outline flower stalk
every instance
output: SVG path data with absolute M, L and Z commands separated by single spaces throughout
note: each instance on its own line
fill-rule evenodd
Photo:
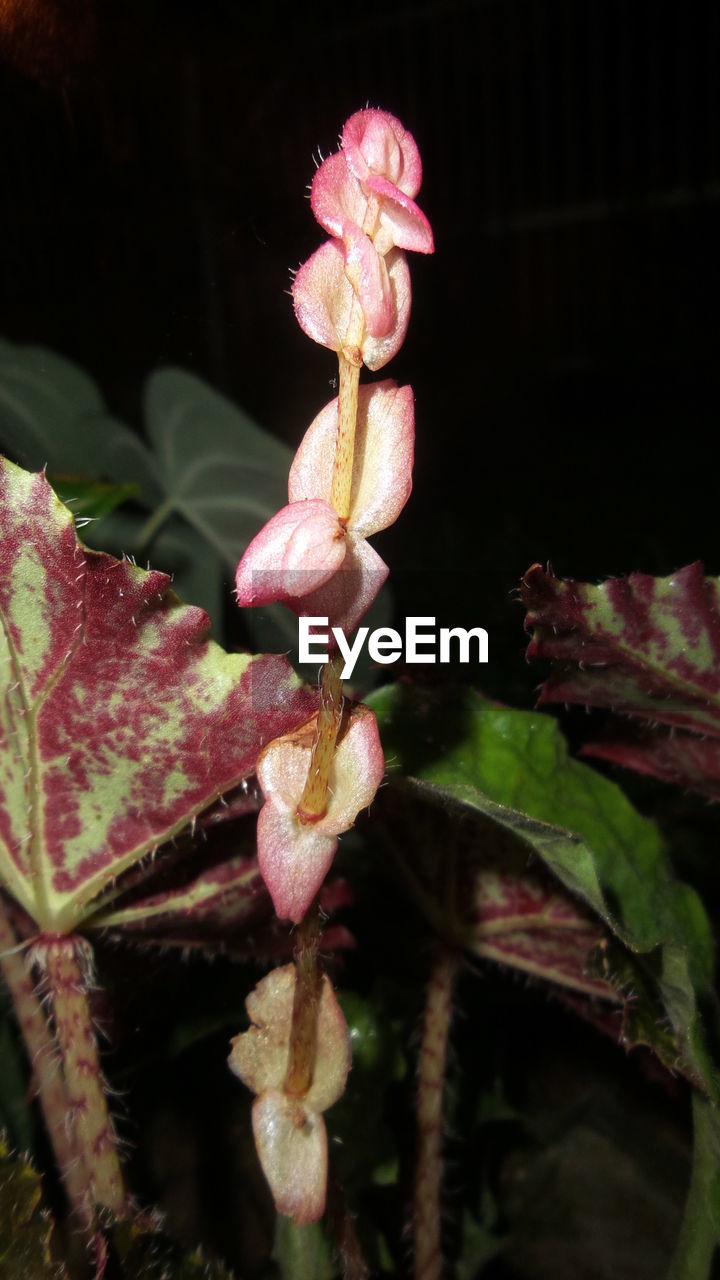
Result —
M 310 338 L 336 351 L 339 365 L 338 397 L 319 413 L 304 436 L 289 473 L 288 502 L 253 539 L 238 567 L 235 586 L 241 607 L 283 601 L 302 618 L 321 617 L 346 633 L 354 631 L 381 589 L 389 571 L 367 538 L 394 523 L 410 494 L 414 438 L 413 392 L 388 380 L 360 387 L 361 368 L 381 369 L 403 343 L 410 310 L 410 281 L 403 249 L 433 252 L 432 231 L 413 199 L 421 183 L 421 161 L 413 138 L 390 113 L 368 109 L 354 114 L 344 127 L 340 151 L 321 163 L 311 187 L 311 206 L 318 221 L 331 236 L 296 273 L 292 294 L 298 322 Z M 299 1222 L 315 1221 L 324 1210 L 327 1180 L 327 1147 L 322 1112 L 341 1093 L 349 1064 L 349 1040 L 342 1013 L 318 964 L 319 926 L 317 894 L 333 861 L 339 836 L 351 828 L 358 813 L 371 803 L 385 771 L 374 713 L 358 705 L 346 709 L 341 674 L 345 661 L 335 647 L 323 667 L 318 714 L 313 729 L 268 743 L 257 764 L 257 775 L 265 800 L 257 821 L 258 863 L 278 916 L 299 925 L 294 968 L 269 974 L 247 1001 L 255 1027 L 235 1040 L 230 1066 L 258 1095 L 252 1111 L 257 1150 L 278 1209 Z
M 330 501 L 342 523 L 346 523 L 349 517 L 353 469 L 355 430 L 357 418 L 359 384 L 362 361 L 351 361 L 342 349 L 338 354 L 339 366 L 338 427 Z
M 318 963 L 320 932 L 320 911 L 316 900 L 298 927 L 298 938 L 295 956 L 295 982 L 290 1039 L 290 1053 L 288 1069 L 284 1084 L 284 1091 L 289 1096 L 304 1097 L 311 1087 L 316 1059 L 319 1002 L 320 998 L 321 976 Z

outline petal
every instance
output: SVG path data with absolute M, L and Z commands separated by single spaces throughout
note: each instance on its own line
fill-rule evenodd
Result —
M 337 845 L 335 836 L 326 834 L 318 829 L 318 824 L 302 824 L 293 813 L 270 797 L 258 815 L 257 842 L 259 868 L 272 899 L 278 918 L 299 922 L 307 912 L 331 865 Z
M 417 195 L 422 179 L 422 167 L 419 152 L 414 139 L 397 118 L 387 112 L 375 109 L 363 109 L 349 118 L 343 129 L 341 144 L 351 172 L 363 183 L 373 174 L 383 176 L 411 197 Z
M 360 387 L 355 440 L 349 525 L 353 533 L 366 537 L 389 526 L 397 519 L 411 492 L 414 445 L 414 413 L 412 388 L 399 388 L 393 379 Z M 294 458 L 289 477 L 288 492 L 291 503 L 314 498 L 329 500 L 338 424 L 338 401 L 336 397 L 319 413 L 309 427 Z
M 342 241 L 332 240 L 323 244 L 297 272 L 292 289 L 295 310 L 299 325 L 309 337 L 335 351 L 341 351 L 348 334 L 354 291 L 345 271 L 345 251 Z M 361 345 L 362 358 L 369 369 L 378 370 L 394 356 L 404 340 L 409 320 L 411 300 L 410 274 L 402 251 L 394 249 L 386 254 L 383 261 L 388 274 L 394 313 L 393 326 L 385 336 L 376 337 L 366 332 Z
M 262 1168 L 271 1190 L 277 1211 L 298 1223 L 313 1223 L 321 1217 L 325 1208 L 327 1173 L 327 1136 L 322 1116 L 306 1109 L 301 1101 L 290 1098 L 277 1090 L 269 1090 L 256 1099 L 252 1111 L 252 1123 L 256 1147 Z
M 385 773 L 385 763 L 374 713 L 368 708 L 357 706 L 352 711 L 349 727 L 338 744 L 331 769 L 329 784 L 330 799 L 326 814 L 316 826 L 324 832 L 340 834 L 350 829 L 359 812 L 371 804 Z
M 289 1047 L 296 976 L 294 964 L 290 964 L 271 971 L 257 985 L 244 1002 L 252 1024 L 249 1030 L 233 1038 L 228 1062 L 231 1069 L 254 1093 L 259 1094 L 268 1089 L 281 1089 L 287 1074 L 289 1063 Z
M 318 1017 L 315 1063 L 312 1082 L 305 1099 L 308 1108 L 317 1112 L 325 1111 L 339 1099 L 344 1092 L 352 1060 L 350 1035 L 346 1021 L 328 977 L 323 975 Z
M 395 303 L 385 260 L 378 252 L 369 236 L 359 227 L 348 221 L 343 225 L 343 241 L 345 245 L 345 272 L 355 291 L 362 307 L 367 331 L 373 338 L 383 338 L 392 331 L 396 317 Z
M 335 237 L 342 237 L 344 224 L 349 221 L 362 228 L 369 200 L 356 177 L 350 172 L 345 155 L 340 151 L 325 159 L 315 173 L 311 188 L 311 207 L 316 218 L 322 227 Z
M 234 1038 L 229 1059 L 230 1067 L 250 1089 L 259 1094 L 269 1089 L 282 1089 L 289 1065 L 291 1025 L 296 978 L 295 966 L 291 964 L 274 970 L 264 977 L 246 999 L 246 1007 L 252 1024 L 249 1030 Z M 317 1038 L 312 1082 L 305 1099 L 307 1107 L 317 1112 L 327 1109 L 343 1094 L 351 1061 L 350 1037 L 345 1019 L 327 975 L 323 974 L 318 1009 Z
M 398 249 L 393 249 L 385 255 L 384 261 L 388 271 L 395 310 L 395 320 L 391 331 L 385 336 L 376 338 L 367 333 L 361 347 L 364 363 L 369 369 L 376 371 L 385 365 L 396 353 L 402 345 L 408 327 L 411 303 L 410 273 L 403 252 Z
M 327 501 L 313 500 L 307 502 L 293 503 L 281 509 L 264 527 L 247 548 L 238 567 L 236 578 L 237 599 L 241 606 L 257 605 L 307 594 L 328 580 L 342 563 L 346 553 L 346 544 L 336 513 Z
M 369 543 L 348 533 L 346 555 L 341 567 L 325 584 L 300 600 L 288 600 L 287 605 L 299 616 L 313 616 L 328 617 L 330 627 L 341 627 L 347 636 L 352 633 L 375 600 L 389 573 L 388 567 Z
M 272 799 L 281 810 L 294 814 L 303 792 L 311 759 L 313 734 L 304 735 L 300 738 L 289 735 L 274 740 L 267 745 L 259 757 L 256 768 L 257 778 L 266 800 Z
M 298 269 L 293 282 L 292 293 L 297 320 L 304 332 L 315 341 L 335 351 L 340 351 L 348 331 L 354 292 L 345 274 L 345 251 L 341 241 L 333 240 L 325 243 Z
M 375 245 L 379 252 L 384 253 L 392 246 L 428 254 L 434 252 L 433 234 L 428 219 L 415 202 L 386 180 L 381 178 L 370 178 L 367 186 L 380 197 L 379 229 L 374 236 Z

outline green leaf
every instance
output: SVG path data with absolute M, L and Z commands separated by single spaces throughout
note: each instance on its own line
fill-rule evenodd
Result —
M 309 719 L 316 704 L 315 695 L 301 685 L 283 658 L 228 654 L 207 637 L 207 619 L 200 609 L 183 606 L 170 589 L 167 577 L 86 549 L 77 541 L 70 512 L 62 506 L 43 475 L 31 475 L 0 458 L 0 753 L 3 763 L 3 790 L 0 799 L 0 881 L 43 930 L 69 930 L 117 894 L 116 878 L 181 831 L 196 816 L 253 771 L 261 745 Z
M 52 1231 L 52 1220 L 40 1209 L 41 1189 L 40 1178 L 30 1164 L 9 1153 L 6 1142 L 0 1136 L 0 1275 L 10 1280 L 58 1280 L 65 1275 L 64 1269 L 50 1259 L 50 1238 Z
M 713 946 L 707 918 L 696 892 L 673 878 L 655 824 L 639 815 L 618 786 L 570 756 L 558 726 L 551 717 L 498 706 L 470 690 L 431 692 L 398 685 L 383 688 L 368 699 L 378 717 L 391 773 L 412 779 L 418 792 L 427 799 L 481 815 L 537 856 L 573 898 L 585 904 L 635 955 L 653 953 L 663 1005 L 676 1034 L 681 1064 L 715 1096 L 716 1078 L 706 1047 L 698 1003 L 711 999 L 713 975 Z
M 94 479 L 130 481 L 139 483 L 141 492 L 150 503 L 157 500 L 160 492 L 154 474 L 154 463 L 146 447 L 125 425 L 109 415 L 98 387 L 88 375 L 72 362 L 42 347 L 18 346 L 0 340 L 0 445 L 23 465 L 39 469 L 47 466 L 51 471 L 76 473 Z
M 146 423 L 165 493 L 164 512 L 178 511 L 204 537 L 233 572 L 246 546 L 268 519 L 287 501 L 287 477 L 292 451 L 260 428 L 243 412 L 195 376 L 178 369 L 162 369 L 148 379 L 145 397 Z
M 52 473 L 48 478 L 54 490 L 62 502 L 70 507 L 79 527 L 83 527 L 81 521 L 95 521 L 101 519 L 124 503 L 138 497 L 139 487 L 136 483 L 110 483 L 62 474 Z

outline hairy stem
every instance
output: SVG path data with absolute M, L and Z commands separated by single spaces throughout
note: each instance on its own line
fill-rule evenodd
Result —
M 298 815 L 301 821 L 312 821 L 322 816 L 326 809 L 328 783 L 343 707 L 343 687 L 340 675 L 344 660 L 337 651 L 330 655 L 329 661 L 323 667 L 321 685 L 321 702 L 316 725 L 308 775 L 298 809 Z
M 417 1155 L 413 1207 L 414 1280 L 440 1280 L 442 1271 L 441 1234 L 442 1110 L 447 1046 L 452 1007 L 452 988 L 459 961 L 456 953 L 442 946 L 437 952 L 428 987 L 418 1068 L 417 1121 Z
M 290 1044 L 290 1059 L 284 1088 L 286 1093 L 301 1097 L 306 1094 L 312 1082 L 315 1062 L 317 1039 L 317 1017 L 319 1004 L 321 975 L 318 963 L 318 956 L 320 936 L 320 912 L 316 899 L 298 928 L 295 955 L 296 984 L 294 994 Z
M 76 1140 L 87 1171 L 91 1202 L 120 1216 L 126 1205 L 126 1197 L 117 1149 L 117 1138 L 107 1103 L 105 1082 L 101 1071 L 97 1043 L 87 996 L 91 956 L 87 943 L 77 936 L 48 938 L 35 948 L 35 957 L 44 967 L 48 993 L 65 1075 L 70 1110 L 74 1123 Z
M 341 351 L 338 356 L 339 366 L 338 426 L 332 480 L 330 502 L 343 522 L 349 519 L 353 469 L 355 431 L 357 418 L 360 366 L 351 360 Z
M 69 1120 L 69 1097 L 62 1071 L 58 1044 L 44 1014 L 25 958 L 15 950 L 19 943 L 0 900 L 0 970 L 9 990 L 31 1068 L 46 1128 L 72 1213 L 83 1233 L 91 1231 L 93 1218 L 85 1168 L 79 1154 Z

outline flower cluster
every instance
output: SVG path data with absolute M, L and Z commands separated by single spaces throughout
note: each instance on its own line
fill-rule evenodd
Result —
M 340 151 L 322 162 L 313 181 L 311 201 L 317 220 L 332 235 L 296 273 L 293 291 L 295 310 L 303 331 L 339 354 L 339 394 L 310 424 L 291 467 L 287 505 L 266 524 L 247 549 L 236 572 L 237 600 L 242 607 L 283 600 L 301 617 L 323 617 L 347 635 L 357 626 L 385 581 L 389 569 L 366 539 L 394 522 L 410 495 L 414 445 L 413 391 L 388 379 L 359 388 L 360 368 L 380 369 L 402 344 L 410 310 L 410 284 L 404 249 L 432 252 L 432 233 L 414 200 L 422 176 L 416 143 L 392 115 L 373 109 L 353 115 L 343 130 Z M 385 769 L 375 716 L 364 706 L 345 707 L 338 650 L 323 667 L 318 716 L 301 730 L 268 743 L 257 764 L 257 775 L 265 800 L 257 822 L 258 862 L 278 916 L 298 923 L 295 963 L 266 976 L 247 1000 L 252 1027 L 234 1040 L 229 1065 L 255 1093 L 253 1128 L 258 1154 L 279 1211 L 299 1222 L 314 1222 L 324 1211 L 327 1176 L 327 1142 L 322 1112 L 342 1094 L 350 1062 L 348 1030 L 329 981 L 318 969 L 319 915 L 313 903 L 334 857 L 338 838 L 373 799 Z
M 412 390 L 387 379 L 359 388 L 360 366 L 379 370 L 401 346 L 407 326 L 411 293 L 404 249 L 433 252 L 431 227 L 415 202 L 422 175 L 419 153 L 411 135 L 387 112 L 367 108 L 354 114 L 344 126 L 339 151 L 321 162 L 312 184 L 311 205 L 319 224 L 332 235 L 297 272 L 292 289 L 296 316 L 307 335 L 338 352 L 340 371 L 339 395 L 318 414 L 306 433 L 290 470 L 288 504 L 270 520 L 248 547 L 237 570 L 237 602 L 245 607 L 282 600 L 300 616 L 326 616 L 347 634 L 356 627 L 379 592 L 389 570 L 366 538 L 394 523 L 410 493 L 414 443 Z M 342 722 L 335 705 L 331 748 L 319 763 L 317 750 L 298 737 L 269 744 L 257 771 L 266 801 L 258 825 L 259 864 L 279 917 L 302 920 L 331 863 L 338 836 L 372 800 L 385 768 L 373 715 L 357 707 Z

